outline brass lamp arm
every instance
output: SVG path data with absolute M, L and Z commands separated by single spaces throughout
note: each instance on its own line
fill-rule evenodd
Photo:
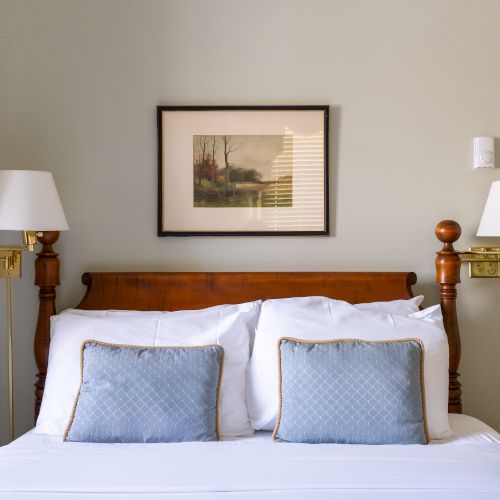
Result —
M 29 251 L 33 251 L 29 245 L 15 245 L 11 246 L 0 246 L 0 251 L 21 251 L 25 250 Z
M 22 231 L 23 245 L 14 245 L 0 246 L 0 272 L 0 278 L 19 278 L 21 275 L 21 254 L 23 250 L 34 251 L 37 240 L 37 236 L 44 234 L 34 231 Z
M 482 248 L 476 247 L 478 248 L 472 248 L 466 251 L 461 251 L 457 252 L 460 256 L 461 259 L 465 261 L 468 255 L 500 255 L 500 247 L 498 248 Z
M 0 250 L 6 251 L 11 250 L 16 250 L 23 251 L 21 250 L 34 251 L 35 246 L 37 242 L 37 237 L 43 235 L 43 232 L 31 231 L 22 231 L 23 245 L 18 245 L 10 246 L 12 245 L 4 246 L 0 246 Z
M 25 249 L 29 251 L 34 251 L 35 246 L 37 242 L 37 238 L 38 236 L 42 236 L 43 234 L 42 232 L 32 231 L 23 231 L 23 239 L 24 249 Z

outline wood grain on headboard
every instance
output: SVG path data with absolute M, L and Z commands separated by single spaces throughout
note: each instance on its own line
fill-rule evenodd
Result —
M 82 280 L 88 289 L 78 308 L 85 309 L 180 310 L 202 308 L 225 303 L 237 303 L 255 300 L 299 296 L 321 295 L 354 303 L 406 299 L 413 296 L 411 287 L 416 283 L 416 275 L 411 272 L 217 272 L 210 273 L 130 272 L 84 273 Z M 460 282 L 460 262 L 452 244 L 460 235 L 459 225 L 452 221 L 444 221 L 435 228 L 438 238 L 445 244 L 436 261 L 437 279 L 441 286 L 441 303 L 450 346 L 450 387 L 449 408 L 451 412 L 461 412 L 461 394 L 457 371 L 460 358 L 460 341 L 456 313 L 456 294 L 455 285 Z M 35 394 L 35 418 L 38 413 L 42 398 L 47 366 L 50 332 L 49 318 L 55 311 L 55 289 L 59 281 L 59 266 L 57 255 L 52 249 L 52 245 L 57 239 L 58 233 L 52 232 L 40 237 L 39 241 L 44 245 L 36 260 L 36 283 L 40 288 L 40 306 L 35 339 L 35 355 L 39 371 Z
M 317 295 L 327 296 L 355 303 L 399 299 L 406 299 L 412 297 L 411 287 L 416 281 L 416 275 L 412 273 L 392 273 L 278 272 L 217 272 L 213 273 L 123 272 L 102 273 L 85 273 L 81 279 L 87 287 L 87 292 L 83 300 L 77 307 L 83 309 L 179 310 L 186 309 L 198 309 L 226 303 L 238 303 L 262 299 Z

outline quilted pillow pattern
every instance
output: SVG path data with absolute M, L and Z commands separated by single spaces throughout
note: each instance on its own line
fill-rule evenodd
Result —
M 150 442 L 212 441 L 219 438 L 218 427 L 218 404 L 220 383 L 222 372 L 223 348 L 217 345 L 196 347 L 144 347 L 109 344 L 91 340 L 82 344 L 81 360 L 82 382 L 64 440 L 83 442 Z
M 423 389 L 421 385 L 423 346 L 419 340 L 413 339 L 393 341 L 361 341 L 357 340 L 305 341 L 294 339 L 280 339 L 279 345 L 280 365 L 281 408 L 273 438 L 290 442 L 315 443 L 376 444 L 424 444 L 428 442 L 426 427 Z
M 280 338 L 285 337 L 299 338 L 304 340 L 357 339 L 372 341 L 419 338 L 425 347 L 424 378 L 426 396 L 426 411 L 430 437 L 434 440 L 448 439 L 452 435 L 448 418 L 448 388 L 449 382 L 448 363 L 449 357 L 447 336 L 444 329 L 439 305 L 405 316 L 386 313 L 380 310 L 366 311 L 345 302 L 319 297 L 266 300 L 262 305 L 258 323 L 253 351 L 248 370 L 247 385 L 247 404 L 252 423 L 257 430 L 273 430 L 276 425 L 279 397 L 278 376 L 278 352 L 276 347 Z

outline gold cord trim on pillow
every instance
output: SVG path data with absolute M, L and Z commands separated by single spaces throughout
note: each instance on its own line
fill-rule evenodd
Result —
M 424 345 L 421 339 L 415 338 L 392 339 L 386 340 L 375 340 L 357 339 L 353 338 L 347 339 L 315 340 L 307 340 L 289 337 L 282 337 L 277 341 L 278 362 L 279 380 L 278 378 L 279 394 L 279 405 L 277 419 L 275 427 L 272 436 L 273 441 L 278 441 L 277 435 L 281 421 L 282 411 L 282 375 L 281 344 L 284 340 L 304 344 L 324 344 L 345 343 L 349 342 L 354 343 L 390 343 L 413 342 L 417 343 L 420 347 L 420 382 L 421 388 L 422 410 L 424 425 L 424 432 L 426 440 L 425 444 L 429 444 L 430 440 L 427 422 L 424 376 L 424 362 L 425 350 Z
M 222 350 L 221 355 L 216 393 L 216 437 L 219 442 L 220 438 L 220 394 L 224 363 L 224 348 L 218 344 L 214 344 L 194 346 L 149 346 L 111 343 L 90 339 L 89 339 L 82 342 L 80 349 L 80 384 L 72 409 L 69 421 L 63 437 L 63 441 L 67 441 L 67 438 L 73 423 L 83 383 L 84 371 L 84 353 L 86 346 L 92 344 L 106 347 L 127 348 L 158 349 L 198 349 L 203 348 L 218 347 Z

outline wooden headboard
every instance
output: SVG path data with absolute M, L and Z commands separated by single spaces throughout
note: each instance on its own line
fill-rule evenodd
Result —
M 317 295 L 333 297 L 355 303 L 383 300 L 406 299 L 412 297 L 411 285 L 416 284 L 416 275 L 412 273 L 386 273 L 284 272 L 218 272 L 214 273 L 122 272 L 85 273 L 81 279 L 87 287 L 86 295 L 77 307 L 81 309 L 98 309 L 169 310 L 198 309 L 226 303 L 239 303 L 261 299 L 265 299 Z
M 165 310 L 197 309 L 225 303 L 237 303 L 255 300 L 299 296 L 321 295 L 354 303 L 406 299 L 413 296 L 411 287 L 416 283 L 416 275 L 411 272 L 218 272 L 212 273 L 128 272 L 84 273 L 82 280 L 88 290 L 77 308 L 100 310 L 110 309 Z M 460 236 L 460 227 L 455 221 L 442 221 L 436 228 L 436 235 L 444 244 L 436 259 L 437 281 L 440 285 L 443 314 L 450 347 L 450 377 L 449 410 L 457 413 L 461 412 L 461 391 L 457 373 L 460 356 L 460 341 L 456 312 L 456 284 L 460 282 L 460 260 L 452 245 Z M 44 245 L 35 262 L 36 277 L 34 283 L 40 287 L 40 305 L 35 337 L 35 359 L 39 370 L 35 393 L 35 419 L 38 414 L 44 390 L 50 339 L 50 316 L 55 314 L 55 288 L 59 283 L 59 259 L 52 247 L 59 237 L 59 232 L 45 232 L 38 240 Z

